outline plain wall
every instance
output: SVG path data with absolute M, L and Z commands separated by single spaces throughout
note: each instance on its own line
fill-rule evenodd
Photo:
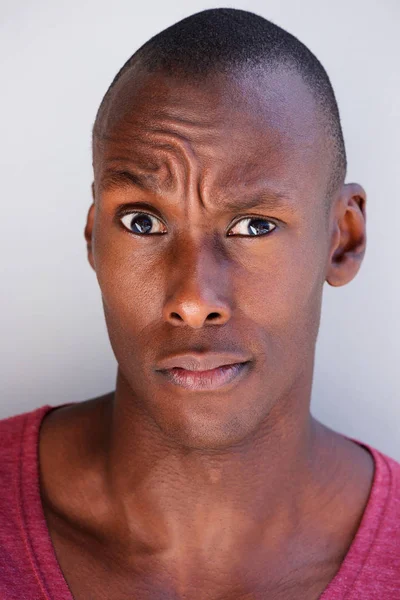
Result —
M 0 114 L 1 230 L 1 322 L 0 355 L 1 375 L 0 418 L 45 405 L 84 400 L 114 389 L 116 366 L 105 327 L 100 294 L 95 275 L 87 263 L 83 229 L 91 200 L 90 187 L 92 179 L 90 137 L 96 110 L 110 82 L 125 60 L 149 37 L 182 18 L 205 8 L 228 6 L 251 10 L 267 17 L 299 37 L 320 58 L 332 80 L 341 112 L 349 163 L 347 181 L 359 181 L 368 191 L 367 216 L 368 248 L 360 272 L 350 284 L 336 289 L 325 284 L 321 324 L 317 348 L 311 412 L 329 427 L 367 442 L 400 461 L 399 324 L 400 291 L 399 287 L 400 231 L 399 207 L 400 111 L 399 43 L 400 5 L 399 0 L 279 0 L 219 3 L 188 0 L 135 2 L 123 0 L 69 0 L 0 1 L 0 67 L 1 77 Z

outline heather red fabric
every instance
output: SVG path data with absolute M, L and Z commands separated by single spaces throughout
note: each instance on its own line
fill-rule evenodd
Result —
M 47 405 L 35 410 L 0 421 L 0 596 L 1 600 L 74 600 L 60 569 L 46 524 L 40 497 L 38 457 L 38 435 L 41 422 L 46 413 L 54 407 Z M 368 449 L 373 456 L 375 463 L 374 479 L 368 502 L 358 530 L 339 570 L 318 600 L 400 600 L 400 464 L 374 448 L 353 438 L 348 438 Z

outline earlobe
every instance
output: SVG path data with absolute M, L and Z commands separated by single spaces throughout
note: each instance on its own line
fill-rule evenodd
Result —
M 88 259 L 91 266 L 95 271 L 95 267 L 93 253 L 93 234 L 95 211 L 95 206 L 94 201 L 90 207 L 88 212 L 86 225 L 84 230 L 84 234 L 87 246 Z
M 353 183 L 344 185 L 342 191 L 333 208 L 333 216 L 330 230 L 331 236 L 329 261 L 326 280 L 330 286 L 341 286 L 350 282 L 356 275 L 361 265 L 366 249 L 366 194 L 362 186 Z

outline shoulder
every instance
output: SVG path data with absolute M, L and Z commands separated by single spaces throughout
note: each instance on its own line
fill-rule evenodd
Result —
M 397 551 L 400 555 L 400 462 L 392 457 L 365 442 L 358 442 L 370 451 L 374 459 L 375 469 L 372 488 L 370 494 L 370 499 L 368 504 L 366 517 L 368 517 L 367 522 L 375 531 L 376 535 L 376 539 L 381 541 L 385 546 L 388 549 L 393 539 L 395 539 L 397 544 Z
M 0 483 L 2 491 L 0 495 L 0 524 L 4 523 L 5 519 L 9 518 L 11 511 L 16 511 L 18 490 L 21 485 L 20 479 L 22 463 L 28 467 L 36 462 L 36 452 L 39 427 L 44 415 L 52 408 L 47 405 L 30 411 L 0 420 Z
M 381 518 L 385 523 L 393 517 L 400 517 L 400 462 L 394 458 L 374 447 L 364 442 L 358 442 L 367 448 L 371 453 L 374 459 L 375 467 L 373 490 L 377 504 L 380 504 L 382 509 Z M 400 522 L 396 524 L 400 526 Z
M 395 459 L 372 447 L 371 451 L 375 453 L 377 469 L 376 478 L 376 493 L 380 500 L 382 506 L 381 525 L 378 532 L 378 540 L 380 535 L 382 540 L 385 544 L 387 551 L 395 550 L 398 561 L 399 573 L 399 585 L 400 583 L 400 462 Z
M 23 475 L 23 470 L 26 469 L 34 471 L 36 463 L 37 434 L 42 418 L 51 407 L 46 405 L 37 409 L 0 420 L 0 484 L 1 488 L 0 501 L 0 595 L 3 599 L 3 593 L 14 589 L 15 577 L 22 577 L 25 581 L 29 579 L 30 575 L 26 541 L 24 530 L 24 516 L 29 507 L 23 504 L 23 488 L 32 486 L 31 482 L 27 487 Z M 32 493 L 29 488 L 28 493 Z
M 373 598 L 392 598 L 400 596 L 391 596 L 390 594 L 395 591 L 400 595 L 400 463 L 396 460 L 370 445 L 363 443 L 374 457 L 375 467 L 374 479 L 369 501 L 359 533 L 360 538 L 358 547 L 363 551 L 363 547 L 368 551 L 364 565 L 359 573 L 354 590 L 365 593 L 367 589 Z M 365 598 L 371 598 L 367 594 Z
M 43 406 L 39 408 L 0 420 L 0 476 L 4 485 L 4 477 L 8 476 L 17 466 L 19 455 L 24 434 L 27 429 L 32 432 L 32 426 L 51 408 L 48 406 Z

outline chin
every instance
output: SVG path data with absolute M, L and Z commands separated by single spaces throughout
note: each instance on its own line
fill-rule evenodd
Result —
M 251 403 L 243 407 L 244 396 L 242 392 L 240 399 L 231 394 L 229 400 L 224 403 L 221 397 L 209 398 L 202 398 L 198 396 L 186 405 L 182 407 L 182 399 L 159 404 L 158 406 L 153 405 L 148 410 L 161 431 L 172 441 L 189 449 L 208 450 L 223 450 L 243 443 L 256 433 L 265 415 L 266 406 L 255 406 Z M 247 404 L 250 398 L 247 396 Z

